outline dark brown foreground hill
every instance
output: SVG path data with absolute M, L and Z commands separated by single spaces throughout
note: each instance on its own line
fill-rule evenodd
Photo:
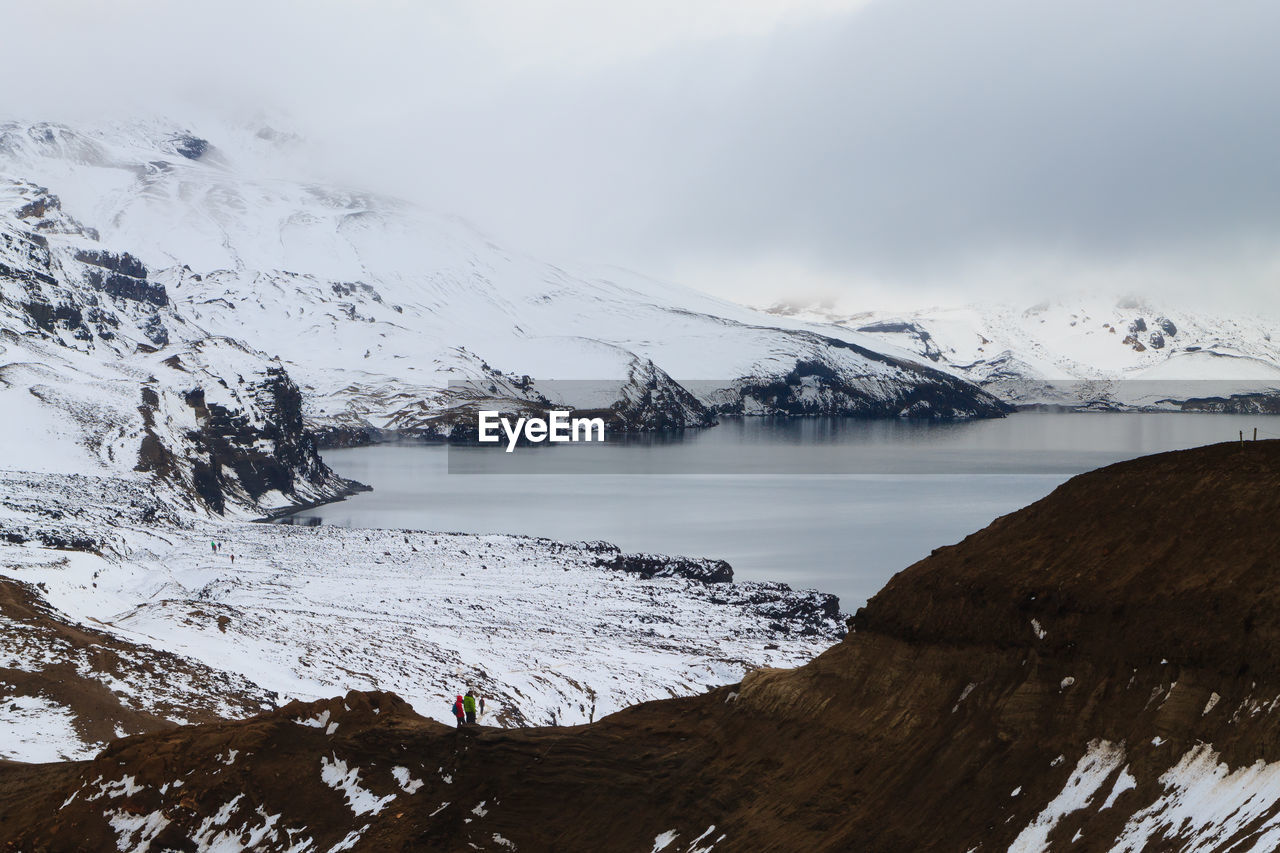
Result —
M 0 839 L 19 850 L 317 850 L 726 851 L 1275 850 L 1280 840 L 1280 441 L 1221 445 L 1139 459 L 1076 477 L 1049 496 L 901 572 L 854 619 L 856 629 L 845 641 L 796 671 L 762 671 L 704 696 L 643 704 L 581 728 L 455 731 L 420 718 L 391 694 L 354 694 L 238 722 L 184 728 L 119 740 L 92 762 L 0 768 Z

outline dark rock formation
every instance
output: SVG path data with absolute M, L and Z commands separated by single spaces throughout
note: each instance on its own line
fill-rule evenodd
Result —
M 83 314 L 75 305 L 68 302 L 53 304 L 47 302 L 32 301 L 21 304 L 24 310 L 38 328 L 50 332 L 56 331 L 60 326 L 69 330 L 75 330 L 83 327 Z
M 9 302 L 26 314 L 33 328 L 60 342 L 87 349 L 96 341 L 114 342 L 128 324 L 134 324 L 153 345 L 162 346 L 169 342 L 169 332 L 157 310 L 169 305 L 165 288 L 148 280 L 145 266 L 132 255 L 87 247 L 55 257 L 42 231 L 96 239 L 97 234 L 62 212 L 59 200 L 42 188 L 22 182 L 16 186 L 30 200 L 20 208 L 17 220 L 25 227 L 0 227 L 0 277 L 21 283 L 21 298 Z M 73 260 L 83 265 L 83 279 L 67 273 L 68 263 Z
M 799 592 L 792 590 L 788 584 L 775 582 L 759 584 L 748 598 L 762 616 L 771 620 L 771 627 L 784 632 L 791 632 L 790 625 L 799 624 L 799 633 L 811 636 L 820 634 L 823 626 L 841 618 L 840 604 L 838 596 L 812 591 Z
M 207 140 L 188 134 L 183 134 L 174 137 L 170 142 L 175 153 L 192 160 L 198 160 L 210 150 L 211 146 Z
M 348 448 L 369 446 L 383 440 L 383 432 L 369 425 L 349 425 L 327 424 L 310 427 L 318 449 L 328 449 Z
M 303 424 L 300 392 L 283 368 L 269 368 L 264 380 L 252 386 L 265 418 L 258 424 L 245 412 L 206 402 L 203 389 L 193 389 L 185 400 L 195 412 L 199 428 L 185 434 L 196 452 L 191 463 L 195 490 L 207 506 L 219 513 L 225 511 L 228 484 L 224 468 L 234 472 L 236 485 L 254 501 L 273 490 L 289 495 L 293 494 L 300 479 L 318 484 L 336 479 L 320 458 L 315 439 Z
M 1235 394 L 1229 396 L 1192 398 L 1181 402 L 1180 407 L 1183 411 L 1205 413 L 1248 414 L 1256 414 L 1267 415 L 1280 414 L 1280 395 L 1261 393 Z
M 733 570 L 725 560 L 686 558 L 647 554 L 627 554 L 617 553 L 609 558 L 598 558 L 597 562 L 601 567 L 637 575 L 645 579 L 660 577 L 680 577 L 705 583 L 729 583 L 733 581 Z
M 859 327 L 857 331 L 867 333 L 879 333 L 904 334 L 919 341 L 922 347 L 922 354 L 936 363 L 942 359 L 942 354 L 933 339 L 929 331 L 916 323 L 903 321 L 885 321 Z
M 148 274 L 144 264 L 139 260 L 128 253 L 115 253 L 103 250 L 89 250 L 85 249 L 75 252 L 75 258 L 82 263 L 98 267 L 125 276 L 141 279 L 146 279 Z
M 148 303 L 157 306 L 168 305 L 168 297 L 164 286 L 147 281 L 147 270 L 141 262 L 128 253 L 118 254 L 101 250 L 81 250 L 76 253 L 75 258 L 90 267 L 86 274 L 86 280 L 94 289 L 119 298 Z

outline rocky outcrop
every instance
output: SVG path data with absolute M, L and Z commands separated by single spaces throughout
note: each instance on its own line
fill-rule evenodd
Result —
M 86 271 L 86 280 L 92 288 L 119 298 L 148 303 L 157 306 L 168 305 L 168 297 L 164 286 L 151 283 L 147 279 L 147 270 L 141 262 L 126 252 L 118 254 L 102 250 L 82 250 L 75 252 L 75 259 L 91 268 Z
M 1148 457 L 1076 477 L 1051 495 L 901 572 L 851 621 L 855 629 L 843 642 L 797 670 L 760 670 L 703 696 L 642 704 L 588 726 L 525 730 L 451 729 L 423 720 L 387 694 L 354 694 L 230 724 L 188 728 L 119 741 L 91 764 L 0 769 L 0 831 L 24 849 L 127 848 L 149 841 L 177 848 L 212 828 L 263 850 L 284 849 L 301 835 L 321 848 L 344 841 L 353 850 L 422 849 L 813 851 L 1271 849 L 1280 817 L 1280 698 L 1280 487 L 1280 442 L 1248 442 Z
M 953 420 L 1004 416 L 1013 408 L 967 382 L 943 373 L 920 368 L 910 368 L 908 372 L 915 374 L 909 382 L 885 376 L 850 375 L 823 360 L 799 360 L 786 374 L 769 377 L 740 379 L 733 383 L 731 393 L 721 396 L 715 410 L 725 414 L 808 416 L 815 415 L 834 415 L 865 418 L 900 417 L 939 420 Z
M 774 329 L 768 331 L 787 335 L 799 357 L 779 359 L 784 366 L 761 369 L 727 383 L 696 383 L 707 390 L 700 395 L 718 413 L 736 415 L 772 415 L 795 416 L 832 415 L 871 418 L 899 417 L 950 420 L 1004 416 L 1013 409 L 995 397 L 967 381 L 925 365 L 877 352 L 852 342 L 807 331 Z
M 152 281 L 144 263 L 132 254 L 97 245 L 96 235 L 63 212 L 59 200 L 42 187 L 23 181 L 0 181 L 0 212 L 13 211 L 13 216 L 0 215 L 0 332 L 16 345 L 0 368 L 13 376 L 3 387 L 22 397 L 21 389 L 56 409 L 55 418 L 79 431 L 84 445 L 109 468 L 124 466 L 155 475 L 157 479 L 219 514 L 231 507 L 254 512 L 341 496 L 352 488 L 323 465 L 314 439 L 302 419 L 302 395 L 279 363 L 228 339 L 210 337 L 175 313 L 164 284 Z M 171 329 L 186 342 L 169 353 L 155 355 L 171 344 Z
M 649 359 L 636 359 L 630 366 L 627 383 L 622 387 L 620 399 L 600 414 L 612 430 L 627 432 L 649 432 L 713 426 L 716 422 L 714 413 L 687 389 L 669 376 Z M 578 413 L 583 416 L 598 414 L 585 410 Z
M 917 342 L 919 353 L 933 362 L 942 361 L 942 355 L 935 342 L 930 332 L 918 323 L 898 320 L 890 320 L 873 323 L 857 327 L 856 331 L 863 333 L 887 335 L 905 335 Z
M 211 145 L 207 140 L 190 134 L 179 134 L 169 140 L 174 152 L 190 160 L 199 160 L 209 152 Z
M 261 375 L 244 386 L 248 405 L 234 407 L 206 399 L 205 389 L 197 387 L 183 394 L 183 401 L 193 412 L 197 427 L 184 433 L 180 454 L 164 454 L 155 448 L 164 442 L 151 430 L 144 439 L 138 469 L 171 474 L 188 466 L 191 486 L 204 505 L 218 514 L 226 511 L 229 501 L 256 505 L 273 494 L 277 495 L 275 509 L 293 499 L 301 503 L 316 492 L 331 499 L 345 494 L 358 485 L 338 478 L 321 460 L 317 441 L 303 422 L 301 393 L 281 366 L 267 366 Z M 144 388 L 142 409 L 155 409 L 159 404 L 154 392 Z
M 633 574 L 644 579 L 659 577 L 680 577 L 705 583 L 730 583 L 733 579 L 733 569 L 725 560 L 697 559 L 648 554 L 625 554 L 617 552 L 608 557 L 601 557 L 598 562 L 601 567 Z
M 351 426 L 339 424 L 324 424 L 311 428 L 317 447 L 322 450 L 327 449 L 349 448 L 370 446 L 380 441 L 384 432 L 369 425 L 359 426 Z
M 0 208 L 12 209 L 13 219 L 0 217 L 0 311 L 7 308 L 17 320 L 65 345 L 86 351 L 101 343 L 117 353 L 131 351 L 140 340 L 147 346 L 163 346 L 169 342 L 169 328 L 160 311 L 169 305 L 166 287 L 149 280 L 145 266 L 128 252 L 113 252 L 96 245 L 97 233 L 63 212 L 59 199 L 44 188 L 24 181 L 0 181 Z
M 1280 414 L 1280 393 L 1267 394 L 1258 393 L 1254 394 L 1236 394 L 1218 397 L 1200 397 L 1188 399 L 1179 403 L 1181 410 L 1191 412 L 1266 415 Z

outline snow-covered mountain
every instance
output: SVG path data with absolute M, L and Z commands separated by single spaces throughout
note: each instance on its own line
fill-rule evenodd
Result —
M 774 307 L 771 311 L 849 328 L 910 351 L 1016 405 L 1061 405 L 1094 408 L 1252 412 L 1280 412 L 1280 339 L 1272 339 L 1279 326 L 1275 319 L 1259 315 L 1231 316 L 1179 309 L 1138 298 L 1065 297 L 1028 306 L 996 304 L 899 312 L 843 312 L 835 309 Z
M 696 692 L 763 665 L 794 665 L 844 633 L 835 597 L 766 583 L 731 583 L 731 569 L 714 561 L 627 555 L 604 543 L 567 544 L 514 537 L 260 525 L 248 521 L 282 507 L 334 499 L 356 487 L 325 467 L 312 426 L 341 441 L 381 428 L 451 433 L 484 401 L 534 407 L 561 393 L 636 430 L 709 424 L 715 414 L 654 361 L 659 353 L 703 357 L 711 376 L 751 377 L 727 368 L 740 363 L 797 372 L 797 385 L 819 401 L 853 393 L 864 376 L 879 384 L 857 404 L 930 416 L 1000 413 L 995 400 L 955 377 L 812 332 L 751 326 L 740 308 L 737 319 L 693 310 L 720 303 L 664 284 L 583 279 L 501 251 L 463 224 L 382 199 L 241 174 L 232 162 L 278 140 L 231 136 L 225 150 L 162 125 L 136 124 L 88 134 L 48 124 L 0 126 L 0 580 L 0 761 L 86 757 L 115 737 L 272 708 L 284 697 L 322 697 L 357 687 L 396 690 L 426 714 L 448 718 L 444 697 L 467 684 L 486 693 L 495 725 L 583 722 L 638 701 Z M 804 378 L 801 363 L 823 364 L 820 381 Z
M 30 182 L 0 179 L 0 255 L 0 406 L 0 468 L 84 474 L 138 472 L 155 477 L 155 484 L 182 506 L 197 503 L 212 511 L 257 514 L 287 505 L 341 496 L 350 486 L 326 468 L 302 419 L 302 397 L 279 361 L 230 338 L 210 334 L 190 323 L 138 258 L 103 247 L 96 231 L 63 212 L 56 197 Z
M 849 413 L 873 416 L 964 417 L 999 415 L 1002 406 L 980 390 L 866 334 L 777 318 L 623 270 L 585 271 L 549 264 L 508 251 L 462 221 L 372 194 L 271 177 L 271 158 L 282 156 L 279 134 L 224 128 L 206 138 L 179 124 L 134 122 L 86 129 L 39 122 L 0 124 L 0 172 L 33 193 L 43 186 L 44 207 L 65 207 L 112 251 L 134 257 L 167 297 L 169 346 L 218 335 L 279 357 L 302 389 L 307 421 L 335 442 L 377 429 L 408 429 L 448 435 L 476 398 L 612 410 L 618 425 L 633 428 L 707 425 L 717 412 Z M 85 333 L 67 317 L 45 319 L 65 341 Z M 677 381 L 699 380 L 696 397 L 685 394 Z M 27 228 L 51 230 L 27 216 Z

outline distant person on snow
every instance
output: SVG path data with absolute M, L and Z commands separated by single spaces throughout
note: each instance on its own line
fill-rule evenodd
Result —
M 234 565 L 235 559 L 235 555 L 231 553 L 230 557 L 230 561 L 232 565 Z
M 485 700 L 483 696 L 479 696 L 479 712 L 482 717 L 485 710 Z
M 467 724 L 476 724 L 476 709 L 477 711 L 476 699 L 471 690 L 468 689 L 463 700 L 463 703 Z
M 458 695 L 452 707 L 457 723 L 457 728 L 462 728 L 465 720 L 464 701 L 463 696 Z
M 211 541 L 211 548 L 212 552 L 216 553 L 217 551 L 217 543 Z

